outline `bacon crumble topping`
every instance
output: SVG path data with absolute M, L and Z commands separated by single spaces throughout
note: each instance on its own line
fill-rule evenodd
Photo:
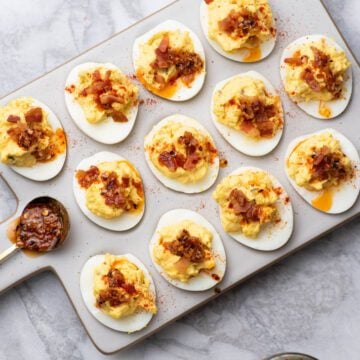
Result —
M 165 151 L 161 153 L 158 158 L 160 164 L 167 167 L 171 171 L 175 172 L 178 168 L 182 168 L 189 171 L 193 170 L 202 158 L 200 153 L 204 150 L 199 141 L 195 138 L 191 132 L 185 131 L 183 135 L 179 137 L 177 141 L 180 145 L 185 145 L 186 156 L 176 150 L 174 145 L 172 151 Z M 206 141 L 206 151 L 211 155 L 217 154 L 217 150 L 213 147 L 210 141 Z M 213 158 L 209 161 L 212 162 Z
M 135 286 L 131 284 L 126 282 L 125 278 L 121 271 L 115 268 L 109 270 L 108 274 L 104 276 L 103 280 L 104 280 L 108 287 L 105 289 L 101 290 L 96 300 L 96 306 L 100 308 L 104 306 L 108 302 L 111 307 L 115 307 L 127 302 L 129 302 L 131 296 L 135 295 L 137 292 Z
M 186 229 L 183 229 L 174 241 L 168 242 L 163 243 L 164 248 L 172 254 L 186 259 L 191 262 L 195 263 L 199 263 L 203 262 L 206 256 L 204 246 L 198 237 L 192 236 L 190 234 Z
M 349 175 L 346 168 L 342 165 L 340 156 L 331 152 L 327 146 L 323 146 L 320 150 L 315 151 L 311 158 L 313 159 L 312 166 L 312 181 L 323 181 L 331 179 L 343 180 Z
M 135 210 L 138 208 L 138 204 L 134 203 L 124 194 L 124 190 L 130 186 L 134 186 L 140 196 L 143 196 L 143 190 L 142 183 L 133 180 L 128 177 L 122 177 L 119 183 L 117 172 L 113 171 L 100 173 L 100 170 L 95 166 L 91 166 L 87 171 L 81 170 L 77 171 L 76 175 L 79 185 L 83 188 L 88 189 L 92 184 L 101 182 L 103 186 L 101 190 L 101 196 L 104 197 L 106 205 L 111 207 L 128 211 Z
M 204 66 L 204 62 L 200 56 L 196 53 L 171 48 L 168 35 L 166 33 L 155 51 L 156 57 L 151 66 L 155 71 L 155 80 L 163 89 L 169 84 L 173 84 L 180 78 L 188 87 L 193 81 L 197 73 L 201 72 Z M 174 75 L 167 81 L 165 79 L 158 71 L 169 69 L 171 66 L 175 66 L 176 70 Z
M 220 21 L 219 22 L 219 28 L 226 33 L 235 37 L 243 37 L 247 35 L 250 31 L 258 26 L 258 16 L 251 12 L 246 9 L 242 9 L 239 11 L 231 10 L 227 17 Z
M 307 56 L 301 56 L 299 51 L 295 53 L 293 57 L 287 58 L 283 61 L 292 66 L 305 66 L 305 67 L 301 74 L 301 79 L 305 81 L 311 89 L 315 92 L 327 91 L 331 93 L 334 99 L 337 99 L 341 97 L 342 91 L 343 79 L 332 72 L 330 65 L 332 61 L 330 56 L 321 50 L 314 46 L 310 46 L 313 53 L 314 59 L 310 61 Z
M 110 78 L 112 72 L 111 70 L 107 70 L 103 78 L 98 68 L 92 74 L 92 83 L 87 87 L 80 92 L 80 96 L 91 96 L 97 105 L 99 109 L 104 110 L 112 117 L 115 122 L 127 122 L 128 120 L 124 113 L 113 108 L 112 104 L 117 103 L 124 104 L 126 101 L 122 95 L 120 96 L 113 87 L 112 82 Z
M 230 105 L 235 105 L 241 110 L 241 114 L 242 120 L 239 125 L 241 130 L 253 137 L 272 137 L 276 131 L 279 125 L 272 119 L 278 114 L 278 110 L 275 104 L 266 105 L 261 101 L 255 97 L 253 98 L 244 98 L 237 100 L 232 98 L 229 102 Z
M 35 107 L 27 111 L 24 115 L 25 119 L 25 123 L 20 122 L 20 117 L 16 115 L 8 115 L 7 122 L 15 125 L 6 130 L 9 136 L 17 145 L 25 150 L 28 150 L 34 146 L 36 147 L 31 153 L 38 162 L 46 162 L 54 159 L 60 151 L 57 144 L 50 141 L 50 144 L 44 149 L 39 149 L 37 145 L 41 139 L 57 135 L 59 139 L 64 138 L 64 134 L 58 131 L 54 134 L 48 129 L 44 129 L 41 125 L 43 118 L 43 113 L 41 107 Z
M 241 216 L 243 221 L 246 222 L 254 221 L 255 222 L 260 221 L 261 206 L 257 205 L 254 200 L 248 200 L 245 194 L 241 190 L 237 189 L 233 189 L 230 194 L 229 199 L 229 208 L 232 209 L 237 216 Z

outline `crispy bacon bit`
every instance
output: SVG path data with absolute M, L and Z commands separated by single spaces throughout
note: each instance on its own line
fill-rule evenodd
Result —
M 237 216 L 241 216 L 244 221 L 259 221 L 260 217 L 261 207 L 257 205 L 254 200 L 249 201 L 245 195 L 242 191 L 237 189 L 233 189 L 230 194 L 229 199 L 229 208 L 231 208 Z
M 305 81 L 313 91 L 318 92 L 319 92 L 323 89 L 322 88 L 320 84 L 316 79 L 311 69 L 310 68 L 306 68 L 301 74 L 301 79 Z
M 204 0 L 206 4 L 209 4 L 213 2 L 213 0 Z
M 237 105 L 241 110 L 242 121 L 240 123 L 240 129 L 251 136 L 256 137 L 270 137 L 274 135 L 274 131 L 276 131 L 276 123 L 270 119 L 274 118 L 277 114 L 277 110 L 275 105 L 266 105 L 255 97 L 256 98 L 245 99 L 241 99 L 239 102 L 234 99 L 230 100 L 229 105 Z
M 191 153 L 193 154 L 188 155 L 185 162 L 183 166 L 184 170 L 193 170 L 201 159 L 200 155 L 196 153 Z
M 110 78 L 112 70 L 107 70 L 103 79 L 100 72 L 97 68 L 92 74 L 92 83 L 87 87 L 81 91 L 80 96 L 92 96 L 94 101 L 101 110 L 106 110 L 108 114 L 112 117 L 115 122 L 127 122 L 128 120 L 126 116 L 121 112 L 114 109 L 113 106 L 114 103 L 118 103 L 123 104 L 125 100 L 122 96 L 119 96 L 117 92 L 113 88 L 112 83 Z
M 199 143 L 198 142 L 191 132 L 187 131 L 185 131 L 183 135 L 178 138 L 178 143 L 184 145 L 186 149 L 186 154 L 189 155 L 195 153 L 195 152 L 197 149 Z
M 58 154 L 62 152 L 66 144 L 65 136 L 61 129 L 57 129 L 55 133 L 50 129 L 42 126 L 43 113 L 41 107 L 38 107 L 29 109 L 24 115 L 26 123 L 20 121 L 20 117 L 15 115 L 9 115 L 7 121 L 13 125 L 7 131 L 7 133 L 13 142 L 14 141 L 20 147 L 30 152 L 32 156 L 34 156 L 38 162 L 46 162 L 54 159 Z M 39 148 L 39 140 L 49 138 L 49 144 L 46 148 L 42 149 Z
M 100 173 L 99 169 L 95 166 L 91 166 L 89 170 L 85 171 L 81 170 L 77 171 L 76 176 L 77 179 L 79 184 L 82 188 L 88 189 L 93 183 L 98 182 L 98 180 Z
M 165 151 L 160 154 L 158 160 L 160 164 L 167 167 L 171 171 L 176 171 L 180 167 L 186 170 L 193 170 L 199 162 L 203 157 L 209 163 L 213 162 L 214 158 L 217 154 L 217 150 L 208 140 L 205 145 L 206 153 L 202 155 L 204 149 L 199 142 L 193 135 L 190 131 L 185 131 L 183 135 L 178 138 L 177 142 L 185 147 L 185 156 L 181 153 L 176 151 L 174 147 L 172 151 Z
M 341 96 L 342 88 L 342 76 L 338 79 L 332 71 L 330 67 L 331 59 L 327 54 L 316 47 L 312 46 L 311 49 L 314 55 L 314 59 L 311 63 L 312 67 L 307 67 L 302 71 L 301 75 L 301 79 L 305 81 L 314 92 L 320 92 L 325 90 L 330 92 L 334 98 L 338 98 Z M 294 53 L 294 57 L 285 59 L 285 63 L 294 66 L 300 66 L 308 64 L 309 60 L 308 56 L 300 56 L 300 52 Z
M 9 115 L 7 119 L 7 122 L 14 123 L 18 123 L 16 122 L 20 121 L 20 117 L 15 115 Z
M 243 37 L 247 35 L 250 31 L 258 26 L 258 19 L 257 15 L 245 9 L 242 9 L 239 11 L 232 10 L 227 17 L 220 21 L 219 22 L 219 28 L 223 31 L 229 34 L 233 35 L 237 37 Z
M 101 178 L 104 184 L 103 190 L 102 188 L 101 194 L 105 199 L 105 204 L 112 207 L 120 209 L 125 209 L 127 204 L 126 198 L 125 197 L 121 190 L 121 187 L 118 180 L 117 174 L 113 171 L 109 173 L 102 173 Z
M 178 167 L 183 167 L 184 163 L 185 164 L 186 160 L 185 156 L 173 150 L 174 151 L 167 151 L 163 152 L 160 154 L 158 159 L 160 164 L 167 167 L 170 171 L 176 171 Z
M 104 106 L 108 106 L 114 103 L 115 102 L 119 103 L 123 103 L 124 101 L 125 100 L 121 97 L 115 95 L 109 94 L 101 94 L 99 97 L 99 99 L 100 103 Z
M 299 66 L 303 65 L 303 62 L 301 58 L 299 57 L 293 57 L 289 58 L 285 58 L 284 62 L 289 65 L 294 66 Z
M 115 109 L 112 113 L 112 117 L 114 121 L 115 122 L 119 122 L 123 123 L 128 121 L 128 119 L 122 112 L 118 111 L 115 111 Z
M 13 141 L 17 143 L 19 147 L 21 147 L 26 150 L 28 150 L 35 144 L 36 144 L 41 133 L 30 128 L 24 124 L 20 123 L 20 124 L 7 130 L 7 133 Z
M 125 278 L 124 276 L 118 269 L 114 268 L 109 271 L 106 278 L 107 278 L 108 283 L 109 287 L 121 287 L 125 282 Z
M 173 49 L 170 46 L 168 34 L 165 34 L 155 52 L 156 57 L 151 66 L 152 68 L 156 70 L 154 80 L 163 88 L 169 84 L 174 83 L 177 79 L 181 78 L 185 84 L 189 85 L 194 79 L 196 74 L 202 70 L 204 66 L 204 63 L 201 57 L 196 53 Z M 166 70 L 172 66 L 175 66 L 176 70 L 174 75 L 169 79 L 167 84 L 165 78 L 157 71 Z
M 122 287 L 129 295 L 133 295 L 137 293 L 135 286 L 129 283 L 124 283 L 122 286 Z
M 130 300 L 130 296 L 135 295 L 137 292 L 135 286 L 129 283 L 127 283 L 125 278 L 121 271 L 116 268 L 112 268 L 103 278 L 108 287 L 100 291 L 99 295 L 96 300 L 96 306 L 100 308 L 104 306 L 108 302 L 110 306 L 115 307 L 127 302 Z
M 105 289 L 101 290 L 96 300 L 96 306 L 101 309 L 107 302 L 112 307 L 116 307 L 120 305 L 129 301 L 129 299 L 127 295 L 120 290 L 116 288 L 107 288 L 109 289 Z
M 36 122 L 37 123 L 38 123 L 42 122 L 43 116 L 42 109 L 39 107 L 35 107 L 37 108 L 32 108 L 28 111 L 25 114 L 25 119 L 28 124 Z
M 220 276 L 216 274 L 211 274 L 211 276 L 215 281 L 219 281 L 220 280 Z
M 189 232 L 184 228 L 174 241 L 164 243 L 164 248 L 174 255 L 184 258 L 189 261 L 195 263 L 200 263 L 204 261 L 205 257 L 205 251 L 204 246 L 198 237 L 191 236 Z
M 345 179 L 348 175 L 345 167 L 341 163 L 341 159 L 337 154 L 331 153 L 329 148 L 327 146 L 323 146 L 320 150 L 314 152 L 312 159 L 313 159 L 312 166 L 312 180 L 319 181 L 323 181 L 331 179 L 336 179 L 341 180 Z

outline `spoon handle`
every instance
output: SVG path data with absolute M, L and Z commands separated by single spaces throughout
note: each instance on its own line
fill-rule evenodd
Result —
M 17 244 L 13 244 L 11 247 L 1 253 L 0 254 L 0 264 L 10 257 L 12 255 L 16 253 L 19 249 L 16 245 Z

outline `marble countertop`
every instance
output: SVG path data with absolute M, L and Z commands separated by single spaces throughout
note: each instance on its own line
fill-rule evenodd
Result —
M 360 223 L 358 219 L 327 236 L 317 242 L 179 321 L 130 350 L 110 356 L 101 355 L 92 344 L 80 322 L 61 285 L 55 276 L 49 273 L 40 274 L 0 296 L 0 360 L 11 359 L 167 359 L 226 359 L 259 360 L 270 354 L 283 351 L 296 351 L 308 353 L 321 359 L 358 359 L 360 351 L 360 234 Z M 41 75 L 141 18 L 170 2 L 170 0 L 77 0 L 34 0 L 30 2 L 19 0 L 0 0 L 1 17 L 0 26 L 0 96 L 4 95 L 36 77 Z M 360 36 L 360 24 L 356 15 L 360 13 L 360 2 L 356 0 L 324 0 L 358 59 L 360 55 L 358 40 Z M 4 189 L 0 182 L 0 217 L 4 218 L 14 204 L 14 200 Z

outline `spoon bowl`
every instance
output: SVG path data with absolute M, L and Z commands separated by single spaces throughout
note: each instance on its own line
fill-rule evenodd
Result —
M 66 239 L 68 235 L 70 227 L 70 222 L 68 213 L 62 203 L 55 199 L 50 197 L 45 196 L 36 198 L 29 202 L 24 208 L 15 226 L 10 230 L 10 234 L 13 241 L 14 245 L 0 254 L 0 264 L 19 249 L 42 253 L 52 251 L 61 245 Z

